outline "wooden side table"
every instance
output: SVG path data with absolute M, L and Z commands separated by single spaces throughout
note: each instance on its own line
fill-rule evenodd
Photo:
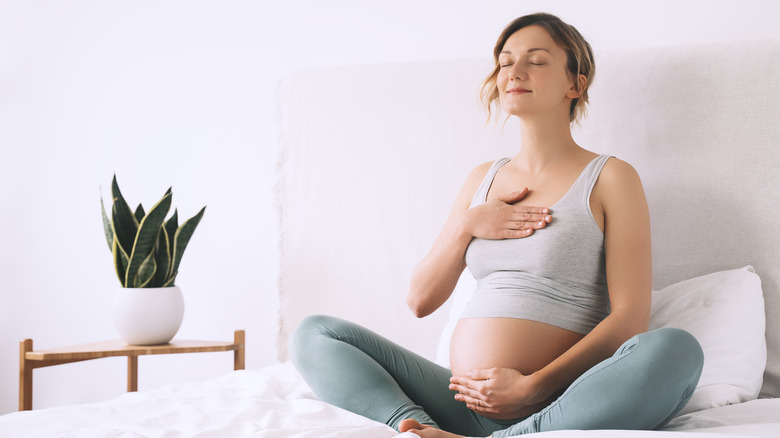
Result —
M 170 344 L 151 346 L 141 346 L 129 345 L 121 340 L 117 340 L 34 351 L 32 338 L 20 342 L 20 365 L 19 410 L 32 410 L 33 380 L 33 369 L 69 363 L 108 357 L 124 356 L 128 357 L 127 382 L 127 392 L 137 391 L 138 383 L 138 356 L 147 355 L 229 351 L 234 351 L 234 370 L 241 370 L 245 368 L 245 332 L 237 329 L 234 333 L 234 342 L 222 342 L 183 340 L 173 340 Z

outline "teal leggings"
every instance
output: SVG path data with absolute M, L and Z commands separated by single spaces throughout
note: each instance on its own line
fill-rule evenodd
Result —
M 398 429 L 401 420 L 409 418 L 461 435 L 504 437 L 544 431 L 568 429 L 652 429 L 662 427 L 683 408 L 692 395 L 702 370 L 703 353 L 696 339 L 686 331 L 672 328 L 663 328 L 635 336 L 623 344 L 614 355 L 598 364 L 579 377 L 557 400 L 531 416 L 509 421 L 490 420 L 477 414 L 453 398 L 455 393 L 448 389 L 450 371 L 356 324 L 329 316 L 310 316 L 303 321 L 291 338 L 290 347 L 292 361 L 316 395 L 324 401 Z

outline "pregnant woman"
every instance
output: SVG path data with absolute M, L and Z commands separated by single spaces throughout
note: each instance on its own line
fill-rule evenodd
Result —
M 651 429 L 663 426 L 689 401 L 701 372 L 703 357 L 698 341 L 685 331 L 669 328 L 647 332 L 650 309 L 651 259 L 649 214 L 642 186 L 635 169 L 619 159 L 587 151 L 573 141 L 570 127 L 583 113 L 594 72 L 592 49 L 575 28 L 548 14 L 535 14 L 517 18 L 502 33 L 494 49 L 495 68 L 482 87 L 489 114 L 494 103 L 521 123 L 520 148 L 515 156 L 477 166 L 465 181 L 446 224 L 429 252 L 414 271 L 407 301 L 415 315 L 424 318 L 447 301 L 466 265 L 479 283 L 451 338 L 450 369 L 443 368 L 353 323 L 326 316 L 313 316 L 304 320 L 291 339 L 292 360 L 314 392 L 324 401 L 422 437 L 483 436 L 503 437 L 558 429 Z

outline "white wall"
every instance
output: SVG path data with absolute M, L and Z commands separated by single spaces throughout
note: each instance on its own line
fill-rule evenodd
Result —
M 203 205 L 209 206 L 184 259 L 178 283 L 184 291 L 187 307 L 179 338 L 231 340 L 233 329 L 247 330 L 247 367 L 258 368 L 275 360 L 277 243 L 273 193 L 276 152 L 275 86 L 286 72 L 316 66 L 459 57 L 488 56 L 501 27 L 516 16 L 539 10 L 554 12 L 577 27 L 597 50 L 632 47 L 780 38 L 780 5 L 772 1 L 525 1 L 282 1 L 58 1 L 0 0 L 0 203 L 0 414 L 17 409 L 18 341 L 33 337 L 36 349 L 116 338 L 108 316 L 112 289 L 117 286 L 101 227 L 98 187 L 106 195 L 114 171 L 130 203 L 154 204 L 172 184 L 175 206 L 188 218 Z M 102 400 L 124 391 L 125 363 L 121 358 L 101 360 L 35 370 L 35 408 Z M 140 390 L 149 389 L 166 383 L 208 378 L 230 370 L 233 361 L 229 353 L 140 358 Z

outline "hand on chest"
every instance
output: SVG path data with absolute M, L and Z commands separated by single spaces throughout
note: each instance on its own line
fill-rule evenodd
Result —
M 509 193 L 521 190 L 526 186 L 529 190 L 528 194 L 514 205 L 520 205 L 546 207 L 550 208 L 561 201 L 574 186 L 583 169 L 572 166 L 558 170 L 534 175 L 515 169 L 510 162 L 499 168 L 487 194 L 488 200 L 504 196 Z
M 572 208 L 578 209 L 585 208 L 600 230 L 604 232 L 604 215 L 597 189 L 595 187 L 601 168 L 596 161 L 604 161 L 597 158 L 588 161 L 583 160 L 570 163 L 543 172 L 531 173 L 514 166 L 511 160 L 505 163 L 498 168 L 487 192 L 487 200 L 505 197 L 507 194 L 521 190 L 526 186 L 529 190 L 523 198 L 513 202 L 514 205 L 549 208 L 554 222 L 556 221 L 556 209 L 558 214 L 567 209 Z

